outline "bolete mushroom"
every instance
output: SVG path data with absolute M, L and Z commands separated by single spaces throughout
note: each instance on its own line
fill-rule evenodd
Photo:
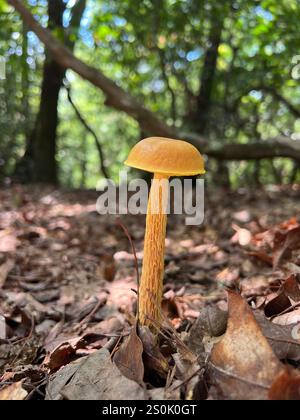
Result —
M 135 168 L 154 173 L 154 177 L 150 191 L 147 211 L 146 228 L 144 243 L 144 252 L 142 272 L 138 296 L 139 302 L 138 308 L 139 308 L 138 318 L 141 325 L 146 325 L 151 326 L 152 323 L 159 323 L 160 319 L 163 287 L 164 265 L 165 242 L 167 219 L 168 185 L 170 176 L 191 176 L 205 173 L 203 158 L 197 149 L 189 143 L 184 141 L 158 137 L 153 137 L 142 140 L 133 147 L 125 164 Z

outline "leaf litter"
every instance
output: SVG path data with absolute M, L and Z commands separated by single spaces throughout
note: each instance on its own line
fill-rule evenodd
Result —
M 162 323 L 156 326 L 157 336 L 147 328 L 136 325 L 137 268 L 141 270 L 144 228 L 144 217 L 127 215 L 120 224 L 113 216 L 101 217 L 95 211 L 96 195 L 90 192 L 62 192 L 51 189 L 40 191 L 34 188 L 18 186 L 0 193 L 6 201 L 0 199 L 0 398 L 5 399 L 124 399 L 300 399 L 299 369 L 300 365 L 300 294 L 299 279 L 300 221 L 297 217 L 300 198 L 299 190 L 246 192 L 228 194 L 221 190 L 206 198 L 207 211 L 205 224 L 199 228 L 185 226 L 182 216 L 171 216 L 166 244 L 166 267 Z M 270 206 L 277 211 L 269 211 Z M 281 207 L 277 206 L 280 197 Z M 133 243 L 137 251 L 132 250 Z

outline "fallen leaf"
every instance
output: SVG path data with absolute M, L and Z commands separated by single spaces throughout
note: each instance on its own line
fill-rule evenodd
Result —
M 139 328 L 139 336 L 143 344 L 144 352 L 143 358 L 146 370 L 151 371 L 158 373 L 161 377 L 166 378 L 169 370 L 169 366 L 167 361 L 159 349 L 156 338 L 151 332 L 149 328 L 145 326 Z
M 46 391 L 46 395 L 45 400 L 62 400 L 63 398 L 60 393 L 62 389 L 70 380 L 74 375 L 80 366 L 87 357 L 82 358 L 74 361 L 63 367 L 54 374 L 51 375 L 47 384 Z
M 298 309 L 291 312 L 277 316 L 273 320 L 274 323 L 280 325 L 291 325 L 296 324 L 300 322 L 300 309 Z
M 273 262 L 273 260 L 271 256 L 269 256 L 266 252 L 262 251 L 251 251 L 247 253 L 249 254 L 248 255 L 255 257 L 259 259 L 269 265 L 272 266 Z
M 228 319 L 228 313 L 222 310 L 216 306 L 206 306 L 201 312 L 199 317 L 195 324 L 194 323 L 195 327 L 191 329 L 191 334 L 195 334 L 195 329 L 201 327 L 205 333 L 214 337 L 218 337 L 224 334 L 226 331 Z
M 284 326 L 275 324 L 267 319 L 264 314 L 258 311 L 255 311 L 254 314 L 257 321 L 264 335 L 267 339 L 277 357 L 282 360 L 288 360 L 300 361 L 300 340 L 295 339 L 292 334 L 293 327 L 289 326 Z
M 0 400 L 11 400 L 9 401 L 16 400 L 24 400 L 27 396 L 28 395 L 27 391 L 22 388 L 22 385 L 23 381 L 19 381 L 19 382 L 14 383 L 0 390 Z
M 73 336 L 68 337 L 64 335 L 59 336 L 51 342 L 47 342 L 44 347 L 47 352 L 44 362 L 44 364 L 50 371 L 54 371 L 65 365 L 70 362 L 72 358 L 78 350 L 86 349 L 90 344 L 98 340 L 105 338 L 105 336 L 101 334 L 93 333 L 87 333 L 83 335 L 75 337 Z
M 280 292 L 275 298 L 269 301 L 266 305 L 264 310 L 265 314 L 268 318 L 270 318 L 283 312 L 287 309 L 291 307 L 291 302 L 284 292 Z
M 69 378 L 67 382 L 59 391 L 59 395 L 68 400 L 143 400 L 147 398 L 144 389 L 135 382 L 130 380 L 123 376 L 119 369 L 111 362 L 110 354 L 108 350 L 103 348 L 89 356 L 82 359 L 76 366 L 75 372 L 69 372 Z M 56 378 L 64 374 L 64 369 L 70 369 L 68 365 L 59 372 Z M 56 386 L 55 379 L 52 383 L 52 387 Z
M 272 385 L 269 394 L 269 399 L 272 400 L 290 401 L 293 400 L 300 400 L 300 375 L 294 371 L 286 369 L 278 376 Z
M 65 342 L 59 345 L 59 346 L 46 356 L 44 363 L 44 364 L 50 371 L 54 371 L 61 367 L 65 365 L 70 361 L 71 357 L 71 356 L 75 354 L 75 350 L 73 346 L 69 343 Z
M 299 246 L 300 248 L 300 226 L 298 226 L 284 233 L 277 231 L 275 234 L 273 252 L 273 266 L 274 268 L 278 267 L 281 261 L 285 256 L 287 252 L 297 248 Z
M 214 377 L 221 391 L 224 398 L 236 400 L 241 399 L 256 400 L 267 399 L 268 395 L 268 391 L 277 375 L 282 371 L 283 367 L 271 348 L 267 340 L 264 336 L 254 317 L 251 309 L 241 296 L 234 292 L 228 292 L 229 298 L 229 316 L 227 332 L 221 341 L 214 346 L 211 356 L 211 363 Z
M 114 356 L 114 362 L 119 369 L 122 374 L 129 379 L 141 384 L 143 383 L 144 373 L 144 366 L 142 357 L 143 351 L 143 345 L 141 339 L 138 337 L 136 327 L 133 327 L 130 334 L 122 344 Z
M 283 289 L 286 295 L 295 302 L 300 302 L 300 291 L 299 284 L 297 280 L 297 276 L 293 274 L 292 275 L 288 277 L 283 286 Z

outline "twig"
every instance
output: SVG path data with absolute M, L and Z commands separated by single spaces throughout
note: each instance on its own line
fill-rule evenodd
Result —
M 80 322 L 77 327 L 79 329 L 92 318 L 95 313 L 97 312 L 101 305 L 103 305 L 103 301 L 99 300 L 98 300 L 95 306 L 90 313 L 83 318 Z
M 26 345 L 26 341 L 30 339 L 32 337 L 34 330 L 35 325 L 34 318 L 32 315 L 31 320 L 31 328 L 27 336 L 23 338 L 18 342 L 14 342 L 13 344 L 15 344 L 24 341 L 24 342 L 21 348 L 18 352 L 14 358 L 10 363 L 11 367 L 19 357 L 20 355 L 23 351 Z
M 26 336 L 19 339 L 4 339 L 0 341 L 6 344 L 13 345 L 22 343 L 24 341 L 28 340 L 32 336 L 34 329 L 35 325 L 34 318 L 32 315 L 31 320 L 31 327 L 29 332 Z
M 128 229 L 123 223 L 119 217 L 116 220 L 116 222 L 123 230 L 130 243 L 134 257 L 135 263 L 135 267 L 137 279 L 137 287 L 138 291 L 137 294 L 138 298 L 137 299 L 137 304 L 136 319 L 138 322 L 139 310 L 139 299 L 140 281 L 140 277 L 139 272 L 138 261 L 134 244 L 131 236 L 128 230 Z
M 67 92 L 68 99 L 75 113 L 79 120 L 85 128 L 93 137 L 99 154 L 101 171 L 105 178 L 109 179 L 109 175 L 106 167 L 104 163 L 105 160 L 104 155 L 101 144 L 95 132 L 89 125 L 85 120 L 81 113 L 75 104 L 72 98 L 71 93 L 71 87 L 65 84 L 65 88 Z
M 248 380 L 225 370 L 215 365 L 211 362 L 209 362 L 209 364 L 211 367 L 213 369 L 224 375 L 237 380 L 241 382 L 243 382 L 249 385 L 250 385 L 262 388 L 262 389 L 269 390 L 269 387 L 262 384 L 251 381 Z
M 114 350 L 116 345 L 117 345 L 120 340 L 120 336 L 118 336 L 110 338 L 108 342 L 102 347 L 105 348 L 110 351 Z
M 179 388 L 183 385 L 185 385 L 198 374 L 202 371 L 203 374 L 205 372 L 205 368 L 202 366 L 201 366 L 194 372 L 179 384 L 174 387 L 175 388 L 169 387 L 173 390 L 171 391 L 174 391 Z

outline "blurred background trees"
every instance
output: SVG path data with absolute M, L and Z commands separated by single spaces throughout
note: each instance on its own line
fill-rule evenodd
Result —
M 26 20 L 11 5 L 17 1 L 0 0 L 0 56 L 6 60 L 6 79 L 0 81 L 0 181 L 13 177 L 22 182 L 59 182 L 63 186 L 94 188 L 97 180 L 106 172 L 116 178 L 131 146 L 144 136 L 170 133 L 191 140 L 208 154 L 208 180 L 231 187 L 272 183 L 291 183 L 300 181 L 300 42 L 299 32 L 300 5 L 297 0 L 282 1 L 270 0 L 138 0 L 40 0 L 20 1 L 43 27 L 48 27 L 53 37 L 72 52 L 80 61 L 98 70 L 107 77 L 107 89 L 89 82 L 59 62 L 38 38 Z M 115 96 L 106 92 L 111 88 L 109 81 L 115 82 L 120 89 Z M 127 104 L 132 98 L 138 102 Z

